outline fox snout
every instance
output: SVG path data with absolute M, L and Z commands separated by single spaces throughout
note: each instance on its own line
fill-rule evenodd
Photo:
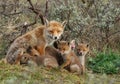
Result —
M 65 51 L 61 50 L 58 50 L 59 54 L 60 52 L 62 56 L 63 55 L 65 54 Z
M 81 52 L 77 52 L 78 56 L 82 56 L 84 54 Z
M 60 35 L 48 34 L 48 37 L 53 40 L 58 40 L 59 39 L 61 35 Z
M 49 37 L 53 40 L 58 40 L 60 37 L 61 36 L 49 35 Z
M 64 51 L 60 51 L 61 54 L 64 54 Z
M 59 36 L 53 36 L 54 41 L 55 40 L 58 40 L 59 38 Z
M 55 40 L 59 38 L 55 37 L 54 37 Z

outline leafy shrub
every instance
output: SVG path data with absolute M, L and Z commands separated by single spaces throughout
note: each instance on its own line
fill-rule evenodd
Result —
M 82 36 L 82 35 L 87 33 L 85 32 L 87 29 L 87 28 L 91 22 L 91 19 L 89 15 L 83 14 L 83 13 L 82 9 L 83 11 L 85 7 L 84 7 L 83 3 L 82 3 L 78 0 L 77 1 L 71 0 L 66 0 L 68 1 L 62 0 L 60 0 L 56 2 L 56 0 L 54 0 L 50 3 L 54 5 L 52 5 L 50 10 L 52 11 L 50 14 L 50 19 L 54 19 L 60 21 L 62 21 L 66 19 L 68 21 L 67 25 L 65 29 L 65 31 L 69 31 L 70 33 L 69 38 L 75 39 L 75 38 L 79 39 L 78 36 Z
M 67 38 L 71 39 L 75 39 L 79 41 L 83 41 L 91 43 L 89 44 L 94 46 L 93 47 L 97 49 L 101 49 L 102 50 L 106 44 L 111 47 L 115 47 L 118 48 L 118 46 L 112 45 L 110 45 L 111 41 L 114 41 L 110 39 L 113 38 L 114 38 L 115 35 L 117 35 L 119 34 L 114 32 L 120 31 L 119 30 L 119 26 L 118 29 L 116 23 L 118 23 L 117 19 L 119 19 L 120 9 L 120 7 L 115 4 L 114 5 L 115 0 L 84 0 L 87 1 L 86 4 L 84 4 L 79 0 L 52 0 L 51 2 L 51 6 L 50 11 L 51 11 L 49 15 L 50 16 L 49 19 L 54 19 L 59 21 L 63 21 L 65 18 L 68 22 L 67 25 L 65 29 L 65 31 L 71 32 L 70 33 Z M 89 6 L 89 1 L 94 1 L 89 8 L 89 10 L 86 10 L 87 3 Z M 120 41 L 117 41 L 113 43 L 118 45 L 120 43 L 116 43 Z M 94 40 L 91 40 L 92 39 Z
M 120 54 L 113 52 L 110 50 L 109 51 L 99 52 L 96 53 L 96 57 L 94 58 L 90 57 L 89 59 L 88 57 L 88 68 L 92 69 L 94 73 L 95 72 L 100 73 L 112 74 L 116 74 L 120 72 Z

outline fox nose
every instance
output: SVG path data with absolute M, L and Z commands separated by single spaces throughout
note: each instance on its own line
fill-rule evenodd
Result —
M 64 53 L 64 51 L 61 51 L 62 56 Z
M 57 37 L 54 37 L 55 40 L 57 40 Z
M 79 56 L 82 56 L 82 52 L 78 52 Z

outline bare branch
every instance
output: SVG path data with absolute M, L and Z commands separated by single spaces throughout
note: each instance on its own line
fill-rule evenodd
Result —
M 19 36 L 24 34 L 25 33 L 26 33 L 28 27 L 33 25 L 36 24 L 37 20 L 38 20 L 39 14 L 35 17 L 35 21 L 31 23 L 28 24 L 26 23 L 16 26 L 14 29 L 21 28 L 19 27 L 23 28 L 20 35 Z M 11 40 L 10 43 L 11 44 L 18 36 L 17 37 Z M 6 36 L 7 38 L 7 35 Z
M 118 18 L 117 16 L 113 22 L 113 24 L 115 24 L 120 21 L 120 17 L 118 15 Z M 112 33 L 107 37 L 109 38 L 114 35 L 120 32 L 120 30 L 117 31 Z
M 119 21 L 120 21 L 120 17 L 116 17 L 115 21 L 113 22 L 116 23 Z
M 35 9 L 31 1 L 32 0 L 27 0 L 32 8 Z
M 114 35 L 120 32 L 120 30 L 115 32 L 114 32 L 111 34 L 110 34 L 108 38 L 109 38 Z
M 38 20 L 39 14 L 35 17 L 35 21 L 31 23 L 28 24 L 26 23 L 20 25 L 15 27 L 15 29 L 20 28 L 21 27 L 26 28 L 35 24 L 36 24 L 37 20 Z
M 46 0 L 46 6 L 45 13 L 45 17 L 48 18 L 48 6 L 49 0 Z
M 2 15 L 7 16 L 17 15 L 23 13 L 22 11 L 18 12 L 8 14 L 2 13 L 1 12 Z
M 68 18 L 67 21 L 67 25 L 69 29 L 70 30 L 71 30 L 69 21 L 70 19 L 71 11 L 69 10 L 67 17 Z
M 81 0 L 83 4 L 85 4 L 85 0 Z
M 35 14 L 39 15 L 39 19 L 40 18 L 43 25 L 45 24 L 44 19 L 44 17 L 40 10 L 36 9 L 33 5 L 31 1 L 32 0 L 27 0 L 29 3 L 31 7 L 28 9 L 31 9 Z

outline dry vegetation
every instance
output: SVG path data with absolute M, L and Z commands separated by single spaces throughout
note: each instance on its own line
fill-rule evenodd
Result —
M 42 67 L 37 67 L 30 65 L 29 67 L 27 66 L 14 65 L 12 66 L 8 64 L 6 64 L 2 61 L 0 61 L 0 84 L 17 84 L 15 83 L 20 84 L 119 84 L 120 82 L 120 75 L 112 75 L 100 74 L 86 73 L 85 75 L 79 76 L 76 75 L 68 72 L 69 71 L 63 70 L 65 71 L 61 71 L 57 69 L 53 69 L 49 70 L 48 69 L 41 66 Z
M 116 1 L 110 0 L 97 0 L 99 1 L 93 0 L 81 0 L 81 1 L 77 0 L 76 1 L 70 0 L 65 1 L 63 0 L 46 0 L 48 1 L 47 4 L 45 0 L 1 0 L 0 3 L 0 34 L 1 44 L 2 48 L 0 48 L 0 54 L 2 54 L 4 55 L 10 43 L 16 38 L 20 35 L 24 34 L 25 32 L 30 30 L 34 28 L 38 25 L 40 24 L 44 24 L 44 23 L 41 17 L 43 16 L 49 19 L 49 20 L 53 20 L 63 21 L 65 18 L 68 22 L 66 29 L 64 39 L 69 39 L 67 40 L 76 39 L 76 41 L 86 42 L 90 44 L 92 50 L 94 49 L 99 50 L 103 50 L 104 47 L 112 48 L 117 51 L 119 51 L 120 49 L 120 39 L 118 39 L 120 36 L 120 28 L 119 30 L 120 24 L 119 25 L 120 19 L 120 4 L 119 0 L 114 0 Z M 32 4 L 34 5 L 29 5 L 31 4 L 27 1 L 32 1 Z M 81 2 L 82 1 L 85 1 L 85 3 Z M 24 25 L 27 24 L 27 26 Z
M 39 25 L 44 24 L 43 16 L 45 17 L 49 20 L 55 20 L 62 21 L 66 19 L 68 22 L 65 31 L 64 37 L 60 39 L 69 40 L 74 39 L 79 42 L 84 42 L 89 43 L 91 50 L 89 56 L 93 56 L 96 55 L 92 52 L 95 50 L 99 51 L 103 51 L 105 47 L 106 48 L 112 49 L 114 51 L 120 53 L 120 0 L 69 0 L 0 0 L 0 58 L 4 57 L 7 51 L 9 46 L 14 40 L 14 39 L 32 29 Z M 50 83 L 53 84 L 54 81 L 58 80 L 59 81 L 55 83 L 58 83 L 63 76 L 61 75 L 59 71 L 55 71 L 55 70 L 48 72 L 44 71 L 49 75 L 50 74 L 50 80 L 44 80 L 43 79 L 42 75 L 38 76 L 37 72 L 39 72 L 39 70 L 36 71 L 36 73 L 29 74 L 32 72 L 27 72 L 22 69 L 25 69 L 20 67 L 22 66 L 15 67 L 17 66 L 10 66 L 13 68 L 8 69 L 9 65 L 4 66 L 0 66 L 0 71 L 1 77 L 0 75 L 0 80 L 4 79 L 2 75 L 7 75 L 6 80 L 10 79 L 11 80 L 16 80 L 16 77 L 20 78 L 21 81 L 23 79 L 22 75 L 22 71 L 29 75 L 23 84 L 27 82 L 26 80 L 35 75 L 35 80 L 37 77 L 41 77 L 41 80 L 49 82 L 51 80 L 55 80 Z M 111 80 L 106 78 L 108 77 L 105 75 L 101 76 L 90 74 L 86 74 L 86 76 L 88 76 L 86 84 L 91 81 L 91 84 L 99 82 L 102 80 L 102 77 L 107 79 L 105 80 L 107 81 L 103 81 L 103 84 L 114 84 L 116 80 L 120 80 L 116 78 L 120 78 L 119 74 L 117 77 L 115 76 L 112 78 L 111 76 Z M 67 77 L 64 84 L 74 84 L 72 81 L 78 81 L 82 79 L 74 75 L 70 77 L 71 73 L 67 74 L 69 74 L 64 77 Z M 18 70 L 18 71 L 19 72 L 15 71 L 15 76 L 9 73 L 13 70 Z M 31 81 L 32 82 L 27 84 L 34 84 L 39 82 L 40 81 L 35 82 Z M 1 84 L 9 84 L 3 81 L 2 80 Z M 53 73 L 57 73 L 56 75 L 52 77 L 53 71 L 55 72 Z M 3 74 L 3 67 L 6 70 Z M 4 63 L 1 63 L 0 65 L 4 65 Z M 120 81 L 117 81 L 119 82 L 115 84 L 119 84 Z M 69 83 L 69 79 L 72 82 Z M 43 71 L 45 70 L 41 69 L 39 69 Z M 56 77 L 60 79 L 55 79 Z M 19 71 L 18 67 L 21 70 Z M 32 5 L 31 3 L 30 1 L 32 1 Z M 81 1 L 85 1 L 85 3 L 83 2 Z

